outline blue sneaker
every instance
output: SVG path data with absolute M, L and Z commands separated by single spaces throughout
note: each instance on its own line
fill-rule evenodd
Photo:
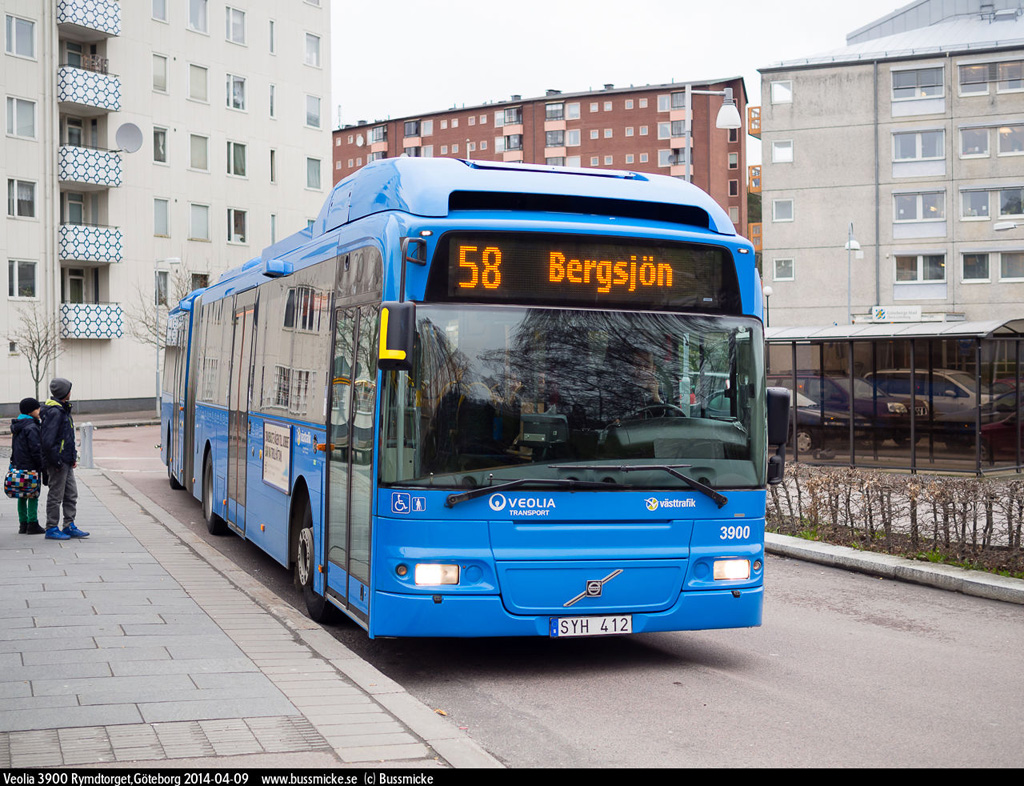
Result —
M 62 531 L 69 537 L 74 538 L 83 538 L 88 537 L 90 533 L 77 528 L 74 522 L 70 522 Z
M 58 526 L 52 526 L 47 528 L 44 536 L 46 539 L 67 540 L 71 538 L 71 535 L 65 533 Z

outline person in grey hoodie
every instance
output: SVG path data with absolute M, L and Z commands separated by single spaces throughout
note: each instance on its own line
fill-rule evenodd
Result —
M 47 400 L 41 409 L 41 447 L 48 485 L 46 505 L 46 527 L 45 538 L 60 540 L 88 537 L 89 533 L 77 528 L 74 521 L 77 511 L 77 486 L 73 470 L 77 465 L 77 450 L 70 397 L 72 382 L 63 378 L 54 378 L 50 383 L 51 398 Z M 62 512 L 64 527 L 60 526 Z

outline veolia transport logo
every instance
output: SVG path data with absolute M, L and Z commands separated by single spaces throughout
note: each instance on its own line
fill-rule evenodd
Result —
M 503 494 L 493 494 L 489 499 L 488 503 L 491 509 L 496 512 L 500 512 L 506 507 L 507 501 Z

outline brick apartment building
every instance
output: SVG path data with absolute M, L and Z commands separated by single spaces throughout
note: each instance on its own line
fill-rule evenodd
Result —
M 662 174 L 690 180 L 713 196 L 727 211 L 738 230 L 745 235 L 747 223 L 745 129 L 718 129 L 715 121 L 724 97 L 705 93 L 731 88 L 741 119 L 746 118 L 746 94 L 743 78 L 737 77 L 707 82 L 676 83 L 623 88 L 606 85 L 602 90 L 564 94 L 550 89 L 544 97 L 524 99 L 516 94 L 509 100 L 369 123 L 364 121 L 333 131 L 334 183 L 375 159 L 400 156 L 449 157 L 487 161 L 520 162 L 582 168 L 603 168 Z M 687 123 L 687 98 L 691 104 L 691 122 Z

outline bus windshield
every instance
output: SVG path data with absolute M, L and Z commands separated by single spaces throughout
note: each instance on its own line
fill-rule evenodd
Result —
M 385 373 L 381 412 L 380 475 L 383 484 L 469 490 L 508 481 L 568 479 L 606 484 L 610 488 L 688 489 L 688 483 L 663 467 L 671 467 L 713 488 L 755 488 L 763 485 L 766 444 L 763 381 L 763 333 L 759 322 L 750 318 L 679 314 L 458 305 L 419 305 L 417 313 L 417 339 L 413 370 Z

